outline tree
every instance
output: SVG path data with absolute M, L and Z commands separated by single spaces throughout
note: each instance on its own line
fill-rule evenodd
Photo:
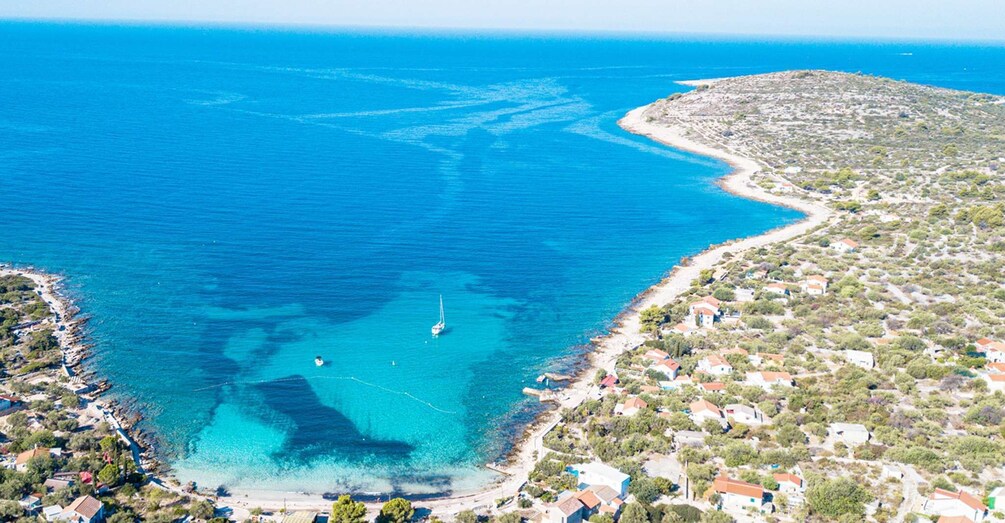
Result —
M 589 523 L 614 523 L 613 517 L 609 514 L 603 513 L 603 514 L 600 513 L 592 515 L 589 519 Z
M 361 502 L 353 501 L 350 495 L 341 495 L 333 505 L 331 514 L 328 520 L 332 523 L 363 523 L 366 515 L 366 506 Z
M 647 477 L 643 477 L 629 483 L 629 492 L 635 496 L 636 500 L 645 504 L 650 504 L 660 497 L 661 493 L 659 488 L 653 480 Z
M 98 472 L 98 478 L 104 485 L 113 486 L 119 481 L 119 470 L 117 466 L 113 464 L 108 464 Z
M 189 509 L 189 514 L 192 518 L 200 520 L 209 520 L 215 513 L 215 507 L 209 502 L 204 500 L 200 500 L 193 503 L 192 504 Z
M 734 519 L 728 514 L 724 512 L 716 510 L 709 510 L 702 514 L 700 521 L 702 523 L 733 523 Z
M 649 517 L 648 512 L 643 505 L 637 502 L 632 502 L 625 505 L 622 514 L 619 519 L 619 523 L 649 523 Z
M 523 519 L 518 512 L 509 512 L 502 515 L 496 519 L 496 523 L 522 523 Z
M 846 478 L 841 477 L 832 479 L 823 480 L 811 486 L 806 495 L 807 503 L 811 513 L 817 514 L 831 518 L 837 518 L 847 515 L 853 515 L 860 516 L 864 514 L 865 508 L 865 503 L 871 501 L 872 497 L 870 493 L 853 480 Z
M 15 501 L 9 500 L 7 501 L 0 501 L 0 518 L 4 521 L 12 521 L 21 516 L 24 512 L 21 506 Z
M 477 523 L 478 519 L 477 515 L 474 511 L 470 510 L 466 510 L 456 514 L 455 519 L 455 523 Z
M 385 503 L 381 509 L 378 518 L 378 523 L 409 523 L 414 515 L 414 509 L 408 500 L 401 498 L 394 498 Z

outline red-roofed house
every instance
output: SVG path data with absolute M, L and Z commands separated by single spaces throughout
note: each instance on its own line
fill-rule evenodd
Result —
M 716 493 L 720 495 L 722 508 L 741 510 L 752 508 L 757 510 L 761 509 L 764 493 L 762 486 L 734 479 L 731 479 L 725 476 L 720 476 L 714 479 L 713 487 Z
M 788 473 L 781 474 L 777 473 L 772 476 L 779 485 L 779 491 L 788 494 L 801 494 L 805 489 L 803 479 L 796 475 Z
M 757 386 L 762 388 L 768 390 L 775 386 L 788 387 L 793 387 L 793 381 L 792 377 L 788 372 L 767 371 L 747 372 L 745 384 L 753 386 Z
M 835 250 L 842 253 L 847 253 L 854 252 L 858 249 L 859 245 L 858 243 L 854 241 L 847 238 L 844 238 L 830 245 Z
M 698 426 L 702 426 L 705 421 L 710 420 L 714 420 L 724 427 L 728 427 L 728 423 L 724 415 L 720 409 L 709 401 L 702 399 L 689 404 L 690 416 L 693 422 Z
M 644 401 L 637 397 L 631 397 L 622 404 L 615 405 L 615 414 L 627 416 L 632 416 L 636 414 L 640 411 L 646 409 L 649 405 Z
M 679 363 L 673 360 L 664 360 L 650 367 L 654 370 L 664 375 L 671 380 L 675 379 L 677 376 L 681 367 Z
M 37 447 L 18 454 L 15 459 L 15 469 L 22 472 L 27 470 L 29 461 L 35 458 L 50 455 L 50 449 L 43 447 Z
M 707 392 L 717 392 L 725 390 L 725 384 L 720 382 L 711 382 L 707 383 L 700 383 L 698 386 Z
M 807 277 L 800 285 L 803 292 L 809 295 L 816 296 L 825 294 L 829 283 L 828 279 L 825 277 L 817 275 L 813 275 Z
M 983 521 L 987 514 L 988 509 L 980 500 L 964 491 L 954 493 L 937 487 L 925 501 L 923 510 L 927 513 L 942 516 L 961 516 L 969 518 L 973 522 Z
M 546 507 L 546 511 L 549 523 L 580 523 L 582 520 L 582 512 L 585 507 L 578 497 L 571 493 Z
M 789 296 L 790 292 L 787 285 L 783 283 L 769 283 L 765 288 L 766 291 L 772 293 L 782 296 Z
M 1005 374 L 1005 363 L 988 363 L 986 366 L 990 371 L 996 373 Z
M 1000 391 L 1005 392 L 1005 374 L 992 373 L 988 373 L 983 375 L 984 380 L 987 382 L 989 391 L 995 392 L 996 391 Z
M 666 352 L 658 349 L 649 349 L 643 356 L 644 359 L 648 359 L 654 362 L 658 362 L 670 359 L 670 355 Z
M 985 356 L 988 362 L 997 363 L 1001 363 L 1005 362 L 1005 343 L 999 342 L 993 342 L 986 347 Z
M 975 342 L 975 344 L 977 351 L 982 353 L 986 352 L 987 348 L 994 343 L 994 340 L 985 337 L 980 339 Z
M 612 374 L 608 374 L 601 380 L 599 386 L 602 388 L 609 388 L 613 387 L 617 384 L 618 380 L 616 376 Z
M 699 327 L 711 328 L 714 327 L 714 323 L 721 313 L 719 307 L 720 301 L 710 296 L 692 303 L 689 308 L 689 313 L 693 320 L 693 324 Z
M 96 523 L 102 521 L 104 517 L 103 505 L 101 501 L 91 496 L 81 496 L 69 505 L 60 516 L 60 521 L 68 521 L 72 523 Z

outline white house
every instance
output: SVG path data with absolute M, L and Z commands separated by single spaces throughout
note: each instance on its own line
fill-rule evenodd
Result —
M 779 485 L 779 491 L 791 495 L 801 495 L 805 490 L 805 484 L 802 478 L 794 474 L 786 473 L 776 473 L 772 476 Z
M 985 353 L 989 347 L 995 343 L 995 341 L 991 339 L 985 337 L 977 340 L 975 344 L 977 351 L 981 353 Z
M 728 375 L 733 371 L 733 367 L 721 356 L 714 354 L 706 357 L 699 361 L 696 368 L 700 371 L 714 375 Z
M 662 361 L 650 367 L 656 371 L 664 375 L 671 380 L 675 379 L 678 375 L 681 365 L 673 359 Z
M 728 427 L 728 423 L 722 411 L 709 401 L 703 399 L 691 403 L 689 407 L 691 420 L 697 425 L 702 426 L 706 420 L 714 420 L 723 427 Z
M 828 279 L 825 277 L 817 275 L 808 276 L 808 277 L 800 283 L 801 290 L 808 295 L 817 296 L 825 294 L 829 283 Z
M 720 307 L 720 301 L 710 296 L 692 303 L 689 308 L 689 314 L 694 324 L 699 327 L 712 328 L 715 322 L 721 314 Z
M 847 350 L 842 353 L 849 362 L 866 369 L 872 369 L 875 365 L 875 360 L 873 355 L 871 352 L 855 350 Z
M 780 354 L 765 353 L 760 353 L 750 354 L 747 358 L 750 363 L 756 366 L 760 366 L 767 360 L 775 363 L 781 366 L 784 362 L 784 356 Z
M 859 245 L 858 243 L 848 238 L 844 238 L 830 245 L 833 249 L 841 253 L 847 253 L 854 252 L 858 249 Z
M 614 413 L 618 415 L 633 416 L 642 410 L 646 409 L 648 405 L 645 401 L 637 397 L 631 397 L 624 402 L 615 406 Z
M 670 359 L 670 355 L 666 352 L 658 349 L 649 349 L 643 356 L 644 359 L 650 360 L 654 362 L 659 362 Z
M 26 471 L 30 460 L 39 457 L 51 455 L 50 449 L 43 447 L 38 447 L 24 451 L 18 454 L 15 459 L 15 470 L 22 472 Z
M 769 283 L 765 288 L 766 291 L 775 294 L 782 296 L 789 296 L 790 292 L 787 285 L 783 283 Z
M 59 521 L 60 517 L 63 512 L 63 508 L 58 505 L 50 505 L 52 506 L 47 506 L 42 509 L 42 514 L 46 521 L 51 522 Z
M 625 498 L 630 480 L 630 476 L 612 467 L 600 462 L 592 462 L 588 463 L 569 466 L 569 472 L 573 474 L 578 480 L 579 488 L 583 489 L 593 486 L 608 486 L 617 492 L 619 497 Z
M 988 390 L 992 392 L 999 391 L 1005 392 L 1005 374 L 986 373 L 981 376 L 988 383 Z
M 787 387 L 793 387 L 793 378 L 788 372 L 778 371 L 761 371 L 757 372 L 747 372 L 746 377 L 745 384 L 753 386 L 757 386 L 769 391 L 774 386 Z
M 546 511 L 549 523 L 580 523 L 582 520 L 582 513 L 584 506 L 577 496 L 570 492 L 565 492 L 556 502 L 546 506 Z
M 742 510 L 749 509 L 760 510 L 764 495 L 763 487 L 758 485 L 734 479 L 731 479 L 725 476 L 720 476 L 714 479 L 713 487 L 715 491 L 721 497 L 721 508 L 731 510 Z
M 761 425 L 765 423 L 763 412 L 754 407 L 738 404 L 727 404 L 724 408 L 727 418 L 736 423 L 740 423 L 744 425 L 753 426 Z
M 956 493 L 937 488 L 929 495 L 922 510 L 926 513 L 940 516 L 957 517 L 961 516 L 968 518 L 972 521 L 977 522 L 983 521 L 989 509 L 978 499 L 962 490 Z
M 828 429 L 828 434 L 832 437 L 852 446 L 863 444 L 869 441 L 871 434 L 865 426 L 860 424 L 842 423 L 832 423 Z
M 1005 363 L 1005 343 L 999 342 L 993 342 L 987 346 L 985 356 L 988 362 L 995 363 Z

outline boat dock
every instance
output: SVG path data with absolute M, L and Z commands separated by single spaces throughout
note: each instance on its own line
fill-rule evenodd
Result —
M 539 401 L 544 402 L 550 401 L 559 402 L 560 400 L 558 395 L 555 391 L 544 389 L 537 389 L 530 387 L 525 387 L 522 394 L 538 397 Z
M 536 380 L 539 383 L 549 380 L 555 382 L 562 382 L 571 380 L 573 377 L 569 375 L 547 372 L 537 377 Z

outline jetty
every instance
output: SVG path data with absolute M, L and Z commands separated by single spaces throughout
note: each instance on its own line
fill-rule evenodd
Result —
M 537 389 L 530 387 L 525 387 L 523 390 L 523 394 L 530 396 L 534 396 L 538 398 L 540 402 L 560 402 L 559 395 L 554 391 L 546 389 Z
M 541 383 L 548 380 L 555 382 L 564 382 L 573 379 L 573 376 L 562 374 L 547 372 L 535 378 L 537 383 Z

